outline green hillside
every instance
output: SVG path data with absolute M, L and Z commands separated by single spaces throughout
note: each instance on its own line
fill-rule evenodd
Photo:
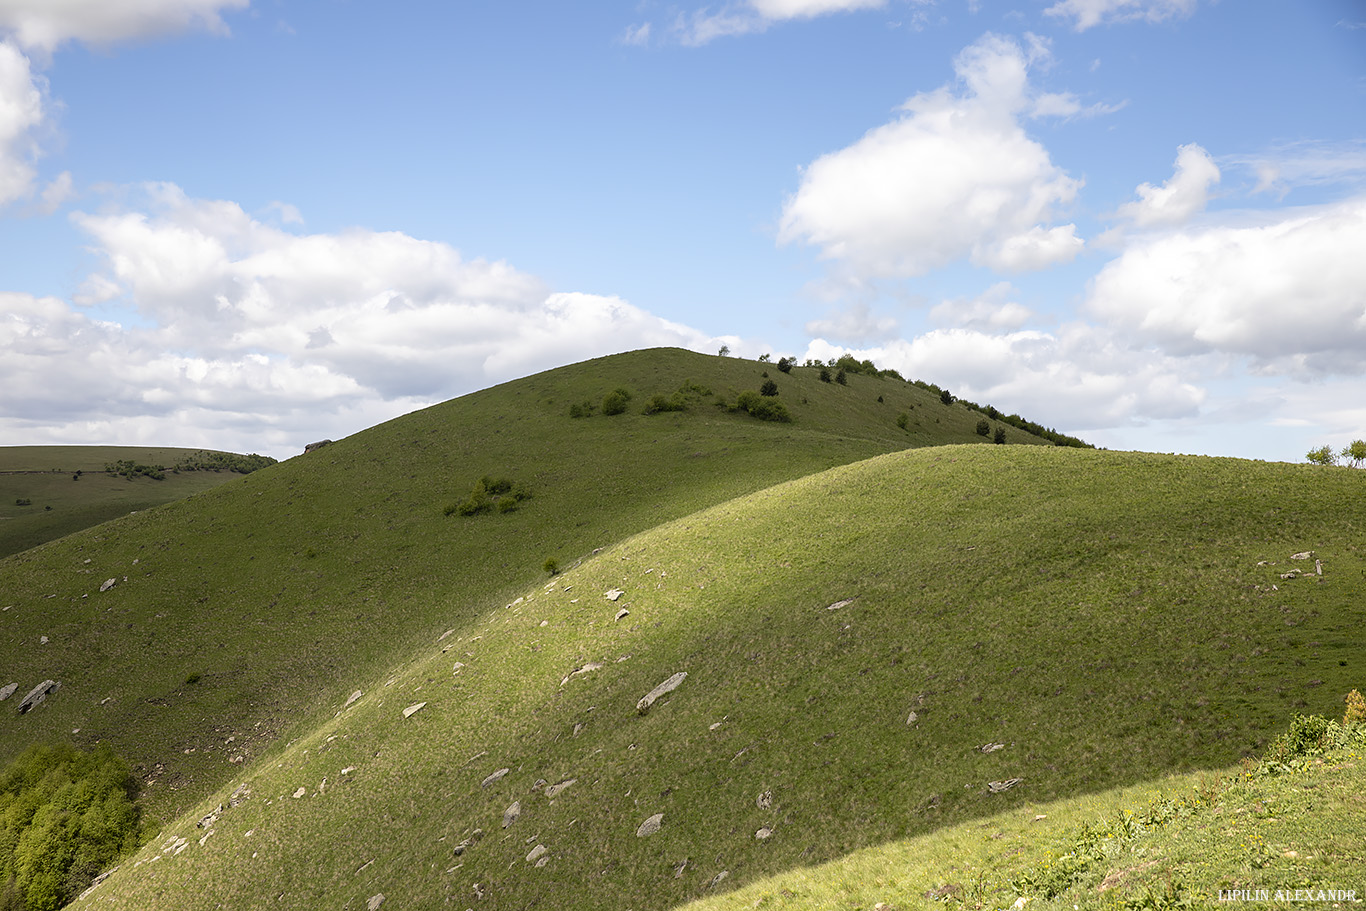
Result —
M 0 446 L 0 557 L 4 557 L 106 521 L 199 493 L 235 477 L 237 468 L 274 460 L 192 449 L 119 446 Z M 156 477 L 131 470 L 134 466 L 165 467 Z
M 1139 786 L 1174 773 L 1219 769 L 1261 750 L 1295 711 L 1341 714 L 1343 694 L 1362 677 L 1358 597 L 1366 566 L 1357 513 L 1366 474 L 1229 460 L 1021 447 L 959 446 L 888 454 L 759 491 L 629 538 L 549 582 L 518 590 L 492 608 L 461 614 L 457 597 L 448 604 L 449 633 L 433 632 L 407 665 L 329 691 L 321 724 L 237 775 L 166 830 L 86 899 L 103 907 L 363 907 L 378 894 L 395 907 L 664 908 L 858 851 L 1048 802 Z M 680 671 L 687 678 L 643 713 L 637 700 Z
M 443 629 L 478 617 L 542 577 L 547 558 L 567 566 L 594 550 L 664 522 L 776 483 L 912 445 L 983 440 L 973 428 L 980 416 L 899 379 L 850 375 L 846 385 L 821 382 L 817 370 L 778 371 L 775 366 L 668 349 L 644 351 L 590 361 L 509 383 L 415 413 L 183 500 L 94 528 L 0 561 L 0 672 L 24 691 L 48 678 L 64 686 L 37 714 L 0 713 L 0 761 L 37 741 L 69 735 L 80 745 L 108 741 L 137 768 L 151 820 L 171 819 L 256 760 L 281 735 L 296 736 L 332 714 L 332 693 L 381 675 Z M 517 481 L 532 495 L 513 512 L 461 516 L 455 509 L 485 475 Z M 795 420 L 772 423 L 716 406 L 759 388 L 767 371 Z M 601 401 L 619 387 L 634 394 L 626 414 L 571 418 L 571 406 Z M 642 408 L 655 394 L 671 396 L 686 387 L 687 411 L 645 415 Z M 904 430 L 896 422 L 902 413 L 915 415 Z
M 856 374 L 822 383 L 818 371 L 655 349 L 586 362 L 483 391 L 402 418 L 190 498 L 119 519 L 0 561 L 0 683 L 63 685 L 31 713 L 0 712 L 0 759 L 54 738 L 113 747 L 140 779 L 150 841 L 80 903 L 121 908 L 668 908 L 864 852 L 953 833 L 1047 802 L 1090 801 L 1180 774 L 1219 769 L 1262 750 L 1295 711 L 1341 715 L 1343 693 L 1363 682 L 1357 598 L 1366 577 L 1358 504 L 1366 476 L 1353 470 L 989 443 L 978 412 L 901 379 Z M 792 422 L 763 421 L 735 408 L 768 372 Z M 630 392 L 623 414 L 603 407 L 616 389 Z M 645 708 L 640 700 L 666 680 L 676 686 Z M 655 397 L 686 410 L 642 414 Z M 1044 442 L 1009 425 L 1007 443 Z

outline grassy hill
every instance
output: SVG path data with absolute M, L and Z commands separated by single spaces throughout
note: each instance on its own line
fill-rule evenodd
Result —
M 243 457 L 194 449 L 118 446 L 0 446 L 0 558 L 129 513 L 150 508 L 207 490 L 236 476 L 232 469 L 209 466 L 230 464 Z M 160 479 L 126 470 L 123 474 L 105 469 L 116 463 L 167 467 Z
M 121 520 L 0 562 L 4 672 L 21 680 L 62 679 L 63 688 L 31 714 L 0 713 L 0 750 L 73 731 L 77 743 L 108 742 L 139 765 L 156 837 L 84 900 L 99 907 L 364 907 L 382 893 L 386 907 L 664 908 L 888 844 L 976 825 L 1045 802 L 1085 799 L 1194 770 L 1219 769 L 1261 749 L 1295 710 L 1341 714 L 1342 693 L 1362 683 L 1355 601 L 1366 571 L 1356 512 L 1366 476 L 1349 470 L 1042 447 L 975 445 L 977 414 L 905 382 L 854 375 L 847 387 L 749 362 L 652 350 L 567 367 L 431 408 L 181 502 Z M 770 424 L 711 404 L 757 386 L 769 369 L 795 422 Z M 511 511 L 462 516 L 457 508 L 481 476 L 506 477 L 531 493 Z M 628 414 L 569 418 L 569 408 L 624 386 L 634 393 Z M 640 415 L 638 405 L 686 386 L 694 401 L 687 412 Z M 682 672 L 681 683 L 642 713 L 638 700 Z M 547 557 L 569 568 L 547 578 Z
M 255 759 L 281 734 L 306 731 L 330 713 L 331 692 L 382 673 L 455 621 L 471 620 L 542 577 L 547 558 L 567 566 L 591 551 L 679 516 L 809 473 L 912 445 L 980 440 L 973 428 L 978 415 L 903 381 L 852 375 L 846 385 L 821 382 L 813 369 L 782 374 L 772 365 L 654 349 L 590 361 L 479 392 L 396 420 L 178 502 L 123 518 L 1 561 L 0 670 L 25 691 L 47 678 L 65 687 L 37 716 L 0 713 L 0 760 L 16 754 L 29 743 L 79 730 L 77 745 L 105 739 L 139 768 L 148 814 L 157 821 L 172 818 Z M 532 493 L 517 511 L 466 517 L 452 511 L 485 475 L 512 478 Z M 775 424 L 715 406 L 759 387 L 768 371 L 795 421 Z M 618 387 L 635 395 L 626 414 L 570 418 L 571 405 L 600 401 Z M 642 406 L 655 394 L 671 395 L 687 385 L 689 410 L 644 416 Z M 917 416 L 904 430 L 895 421 L 902 412 Z

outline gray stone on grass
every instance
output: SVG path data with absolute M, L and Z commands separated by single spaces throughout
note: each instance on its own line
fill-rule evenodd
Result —
M 381 892 L 367 899 L 367 911 L 377 911 L 385 901 L 385 896 Z M 310 444 L 316 446 L 317 444 Z
M 526 857 L 526 861 L 529 863 L 533 863 L 547 853 L 548 849 L 542 844 L 537 844 L 529 853 Z
M 837 610 L 847 606 L 852 603 L 854 599 L 843 599 L 827 606 L 826 610 Z
M 662 825 L 663 813 L 658 813 L 649 817 L 642 822 L 638 828 L 636 833 L 637 837 L 646 837 L 654 834 L 658 832 Z
M 577 778 L 570 778 L 545 788 L 545 796 L 550 799 L 553 799 L 569 787 L 577 782 Z
M 521 815 L 521 810 L 520 801 L 514 801 L 504 812 L 503 816 L 502 827 L 506 828 L 513 824 Z
M 639 700 L 636 707 L 639 714 L 645 714 L 658 698 L 676 689 L 687 676 L 687 672 L 677 672 L 659 684 Z
M 765 840 L 772 836 L 773 832 L 772 828 L 768 826 L 764 826 L 757 830 L 754 837 L 758 840 Z
M 1007 790 L 1022 782 L 1024 780 L 1018 777 L 1005 780 L 988 782 L 988 793 L 999 793 Z
M 99 592 L 106 592 L 117 584 L 117 578 L 109 578 L 100 585 Z
M 61 684 L 49 678 L 32 689 L 24 698 L 18 706 L 18 714 L 25 714 L 44 701 L 46 697 L 60 688 Z
M 510 768 L 502 768 L 487 776 L 481 783 L 481 787 L 486 788 L 490 785 L 500 780 L 510 772 Z
M 420 711 L 427 705 L 426 701 L 414 704 L 404 709 L 402 714 L 404 718 L 409 718 L 416 713 Z
M 771 790 L 766 790 L 760 794 L 756 800 L 756 805 L 759 809 L 766 810 L 772 807 L 773 794 Z
M 619 589 L 613 589 L 606 592 L 605 596 L 608 600 L 617 601 L 625 592 Z
M 17 682 L 13 682 L 0 689 L 0 701 L 3 701 L 8 698 L 17 690 L 18 684 Z
M 998 742 L 990 742 L 977 748 L 978 751 L 984 754 L 988 754 L 1004 748 L 1005 744 Z
M 344 705 L 344 709 L 349 707 L 362 697 L 364 695 L 362 691 L 358 689 L 350 695 Z

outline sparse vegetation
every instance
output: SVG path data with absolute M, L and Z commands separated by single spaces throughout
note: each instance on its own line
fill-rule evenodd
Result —
M 448 504 L 443 508 L 443 514 L 449 516 L 457 512 L 463 516 L 472 516 L 495 510 L 500 513 L 506 513 L 517 509 L 520 503 L 530 497 L 530 493 L 525 485 L 506 478 L 495 479 L 489 476 L 484 476 L 475 482 L 466 498 L 458 503 Z
M 633 396 L 630 390 L 623 387 L 618 387 L 604 397 L 600 411 L 605 415 L 617 415 L 625 413 Z

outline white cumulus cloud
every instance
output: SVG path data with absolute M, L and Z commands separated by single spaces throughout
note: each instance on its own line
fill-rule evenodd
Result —
M 77 303 L 15 294 L 0 295 L 0 345 L 7 353 L 0 367 L 0 439 L 138 441 L 137 433 L 201 445 L 289 454 L 313 437 L 340 436 L 419 407 L 540 370 L 618 351 L 666 345 L 714 352 L 721 342 L 698 330 L 656 316 L 617 297 L 558 291 L 504 262 L 465 258 L 451 246 L 402 234 L 358 229 L 332 234 L 298 234 L 254 219 L 234 202 L 193 199 L 171 184 L 144 187 L 134 210 L 72 215 L 104 265 L 85 282 Z M 96 304 L 101 313 L 135 309 L 137 319 L 96 321 L 88 308 Z
M 1146 21 L 1152 23 L 1189 16 L 1197 6 L 1197 0 L 1061 0 L 1045 10 L 1045 14 L 1073 20 L 1075 31 L 1083 31 L 1100 24 L 1133 21 Z
M 1004 281 L 997 283 L 975 298 L 956 298 L 943 301 L 930 310 L 930 321 L 941 326 L 957 326 L 987 331 L 1015 330 L 1020 328 L 1036 318 L 1037 314 L 1010 298 L 1016 290 L 1012 284 Z
M 196 27 L 225 33 L 227 28 L 220 15 L 225 10 L 246 9 L 250 0 L 0 0 L 0 32 L 11 32 L 20 44 L 27 48 L 49 52 L 68 40 L 98 45 L 165 35 Z
M 1051 225 L 1059 210 L 1073 201 L 1082 183 L 1053 164 L 1046 149 L 1026 134 L 1021 119 L 1057 106 L 1029 84 L 1029 67 L 1046 56 L 1046 45 L 1033 38 L 1028 51 L 1009 38 L 988 34 L 958 55 L 954 68 L 965 90 L 960 94 L 949 88 L 918 94 L 904 104 L 901 117 L 872 130 L 852 145 L 820 157 L 805 168 L 798 190 L 785 203 L 779 227 L 779 242 L 801 241 L 819 247 L 824 258 L 836 260 L 856 277 L 881 278 L 915 276 L 965 257 L 977 264 L 1008 272 L 1036 269 L 1071 260 L 1083 245 L 1072 224 Z
M 808 19 L 831 14 L 883 8 L 887 5 L 886 0 L 745 0 L 745 2 L 729 3 L 716 10 L 706 7 L 689 14 L 678 14 L 672 29 L 681 42 L 688 45 L 702 45 L 718 38 L 764 31 L 775 23 L 797 19 Z M 626 32 L 628 37 L 637 34 L 633 27 Z M 916 5 L 924 4 L 928 0 L 911 0 Z
M 34 163 L 39 151 L 34 135 L 44 118 L 44 82 L 32 72 L 29 59 L 10 42 L 0 41 L 0 207 L 32 194 L 36 173 Z
M 1118 213 L 1141 229 L 1156 225 L 1171 225 L 1185 222 L 1205 209 L 1211 185 L 1220 182 L 1220 170 L 1207 151 L 1196 143 L 1179 146 L 1173 177 L 1159 187 L 1144 182 L 1135 189 L 1138 200 L 1122 205 Z
M 1067 433 L 1195 416 L 1207 393 L 1189 377 L 1191 365 L 1153 350 L 1132 348 L 1106 329 L 1077 323 L 1052 332 L 1029 330 L 995 332 L 963 327 L 932 330 L 918 336 L 860 350 L 846 349 L 817 338 L 804 356 L 824 360 L 846 352 L 896 370 L 909 379 L 925 378 L 951 390 L 955 395 L 1011 413 Z
M 1139 238 L 1100 271 L 1091 284 L 1087 304 L 1089 311 L 1116 327 L 1176 354 L 1213 352 L 1250 357 L 1261 371 L 1301 375 L 1366 373 L 1366 255 L 1366 197 L 1359 196 L 1324 206 L 1267 212 L 1250 223 L 1230 223 L 1171 230 Z

